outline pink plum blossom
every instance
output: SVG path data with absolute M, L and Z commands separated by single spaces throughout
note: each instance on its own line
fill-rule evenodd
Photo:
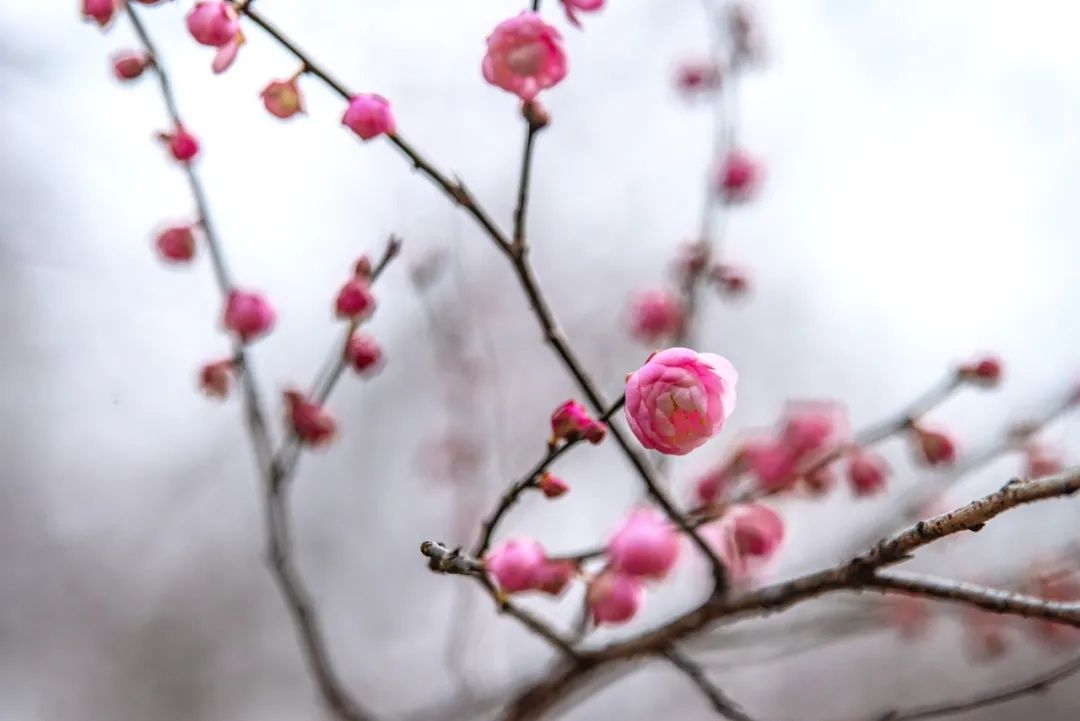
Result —
M 320 402 L 306 397 L 300 392 L 293 390 L 288 390 L 284 395 L 288 420 L 291 428 L 301 443 L 313 447 L 321 446 L 331 441 L 336 434 L 337 425 L 335 420 Z
M 761 182 L 763 171 L 758 162 L 741 150 L 735 149 L 730 151 L 722 163 L 716 177 L 717 189 L 724 200 L 729 203 L 743 202 L 752 198 Z
M 677 562 L 681 547 L 679 534 L 666 517 L 651 508 L 639 508 L 632 511 L 613 535 L 607 547 L 607 553 L 612 570 L 626 575 L 657 579 L 663 579 Z
M 108 24 L 119 6 L 119 0 L 83 0 L 82 5 L 82 13 L 85 18 L 92 20 L 102 27 Z
M 605 0 L 561 0 L 565 12 L 570 23 L 579 28 L 581 25 L 576 15 L 577 12 L 594 12 L 603 8 Z
M 235 361 L 231 358 L 224 359 L 204 364 L 199 370 L 199 386 L 203 393 L 212 398 L 223 399 L 228 395 L 236 372 Z
M 552 499 L 557 498 L 569 492 L 570 488 L 565 481 L 549 472 L 544 472 L 537 482 L 537 487 L 547 498 Z
M 335 311 L 338 318 L 359 321 L 369 319 L 376 309 L 376 300 L 371 290 L 369 282 L 363 277 L 355 276 L 345 283 L 340 290 L 335 301 Z
M 162 139 L 166 142 L 170 153 L 174 159 L 182 163 L 187 163 L 194 159 L 198 153 L 200 147 L 197 138 L 185 129 L 181 127 L 171 133 L 161 135 Z
M 683 327 L 686 315 L 682 302 L 677 293 L 667 288 L 652 288 L 635 293 L 631 300 L 629 316 L 630 329 L 635 338 L 647 344 L 652 344 L 665 339 L 673 339 L 678 335 Z
M 782 518 L 773 510 L 767 506 L 755 503 L 734 505 L 725 517 L 730 525 L 736 549 L 742 557 L 750 557 L 764 561 L 770 559 L 779 548 L 783 540 L 785 527 Z
M 353 369 L 359 374 L 371 374 L 378 370 L 382 363 L 383 356 L 381 348 L 377 342 L 370 336 L 360 332 L 355 332 L 350 336 L 345 349 L 345 358 Z
M 859 451 L 849 457 L 848 470 L 848 479 L 855 495 L 860 497 L 874 495 L 884 490 L 889 472 L 889 468 L 884 459 L 877 455 Z
M 365 142 L 384 134 L 389 134 L 395 132 L 395 121 L 388 101 L 381 96 L 374 94 L 357 94 L 350 98 L 348 107 L 342 118 L 342 124 L 349 128 Z
M 484 560 L 485 569 L 490 573 L 501 590 L 507 594 L 536 589 L 541 583 L 541 572 L 547 561 L 546 555 L 541 545 L 534 540 L 526 538 L 508 539 L 488 553 Z
M 540 91 L 554 86 L 564 78 L 567 72 L 567 62 L 560 33 L 552 26 L 546 23 L 538 13 L 524 10 L 518 15 L 499 23 L 487 39 L 487 51 L 482 64 L 483 75 L 486 81 L 516 95 L 525 101 L 532 101 Z
M 986 387 L 993 387 L 1000 384 L 1004 370 L 1002 361 L 997 356 L 987 355 L 962 364 L 958 369 L 959 377 L 969 382 Z
M 163 260 L 173 263 L 180 263 L 189 261 L 193 258 L 196 248 L 194 232 L 191 225 L 168 227 L 156 236 L 155 245 L 159 254 Z
M 240 29 L 239 16 L 232 4 L 223 0 L 200 0 L 187 16 L 187 26 L 190 33 L 197 42 L 203 45 L 214 47 L 218 50 L 212 65 L 214 73 L 224 72 L 234 61 L 240 46 L 243 42 L 243 35 Z
M 152 64 L 152 58 L 146 51 L 134 50 L 123 50 L 113 55 L 112 59 L 114 74 L 117 79 L 126 81 L 135 79 L 141 76 L 146 69 Z
M 586 601 L 596 624 L 618 625 L 629 621 L 638 611 L 642 605 L 643 587 L 638 578 L 611 571 L 605 571 L 595 578 L 589 585 L 586 596 Z
M 685 348 L 671 348 L 653 354 L 642 367 L 630 374 L 626 383 L 625 414 L 632 431 L 644 447 L 672 455 L 683 455 L 698 447 L 720 432 L 725 421 L 734 409 L 736 399 L 735 386 L 739 375 L 727 359 L 715 354 L 701 353 Z
M 303 104 L 297 78 L 294 77 L 288 80 L 273 80 L 263 90 L 260 95 L 268 112 L 280 119 L 288 119 L 299 113 L 303 113 Z
M 941 430 L 928 429 L 921 426 L 915 426 L 913 430 L 920 459 L 931 466 L 948 465 L 955 460 L 957 453 L 956 443 L 950 435 Z
M 225 328 L 238 335 L 242 342 L 247 343 L 269 332 L 272 328 L 276 319 L 276 314 L 273 308 L 263 296 L 257 293 L 239 290 L 234 290 L 229 293 L 223 317 Z
M 584 439 L 595 445 L 602 441 L 606 434 L 606 426 L 592 418 L 587 409 L 579 403 L 571 399 L 566 401 L 554 410 L 551 417 L 552 436 L 549 442 L 553 445 L 559 441 L 575 442 L 580 439 Z

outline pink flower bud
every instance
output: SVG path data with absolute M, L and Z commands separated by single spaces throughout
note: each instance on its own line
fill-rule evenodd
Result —
M 220 399 L 227 397 L 236 371 L 235 362 L 230 358 L 204 364 L 199 373 L 199 386 L 203 393 L 210 397 Z
M 943 431 L 929 430 L 919 426 L 913 428 L 921 457 L 926 463 L 932 466 L 952 464 L 957 454 L 956 444 L 953 439 Z
M 889 471 L 889 467 L 883 458 L 877 455 L 860 452 L 853 453 L 849 460 L 848 471 L 848 479 L 855 495 L 860 497 L 874 495 L 884 490 Z
M 178 161 L 185 163 L 190 162 L 198 154 L 199 146 L 197 139 L 183 128 L 177 128 L 172 134 L 163 134 L 162 138 L 167 142 L 170 154 Z
M 784 536 L 784 523 L 780 516 L 770 508 L 760 504 L 750 503 L 734 505 L 727 515 L 736 549 L 740 555 L 752 557 L 764 561 L 773 556 L 782 543 Z
M 196 245 L 193 227 L 189 225 L 169 227 L 158 234 L 155 240 L 155 245 L 159 254 L 165 262 L 181 263 L 190 261 L 194 256 Z
M 843 408 L 839 404 L 827 401 L 809 402 L 804 401 L 792 404 L 787 408 L 781 435 L 782 441 L 794 455 L 800 457 L 821 452 L 833 445 L 846 432 Z
M 85 18 L 95 21 L 98 25 L 103 27 L 109 23 L 117 9 L 120 0 L 83 0 L 82 5 L 82 13 Z
M 488 553 L 484 560 L 485 567 L 502 591 L 509 594 L 538 588 L 543 580 L 551 580 L 543 577 L 543 570 L 547 560 L 545 552 L 539 543 L 532 539 L 520 538 L 508 540 Z
M 717 189 L 726 202 L 731 203 L 742 202 L 750 199 L 755 193 L 761 181 L 763 173 L 759 164 L 744 152 L 736 149 L 729 152 L 728 156 L 724 159 L 717 176 Z
M 1037 441 L 1030 441 L 1024 445 L 1023 450 L 1025 465 L 1024 475 L 1030 479 L 1059 473 L 1064 470 L 1065 464 L 1060 449 Z
M 288 421 L 292 430 L 301 443 L 313 447 L 322 446 L 332 440 L 336 433 L 337 427 L 336 421 L 320 403 L 307 398 L 300 392 L 293 390 L 289 390 L 284 393 Z
M 227 330 L 237 334 L 243 343 L 247 343 L 269 332 L 272 328 L 276 319 L 276 314 L 273 308 L 263 296 L 256 293 L 237 290 L 232 290 L 228 296 L 224 313 L 224 325 Z
M 961 365 L 958 370 L 960 378 L 969 382 L 987 387 L 993 387 L 1000 383 L 1003 373 L 1003 364 L 1000 359 L 994 356 L 985 356 Z
M 303 104 L 297 78 L 287 80 L 276 80 L 269 83 L 262 91 L 261 97 L 268 112 L 280 119 L 287 119 L 303 111 Z
M 487 51 L 482 64 L 483 76 L 487 82 L 515 94 L 525 101 L 533 100 L 540 91 L 554 86 L 564 78 L 567 72 L 567 62 L 563 48 L 561 34 L 552 26 L 547 24 L 537 12 L 523 11 L 517 16 L 499 23 L 487 40 Z M 579 3 L 575 3 L 576 9 L 582 9 Z
M 143 73 L 152 63 L 152 58 L 146 51 L 124 50 L 113 55 L 112 59 L 114 74 L 118 80 L 132 80 L 140 77 Z
M 335 303 L 336 314 L 338 318 L 362 321 L 371 317 L 376 308 L 376 300 L 370 288 L 369 282 L 361 277 L 354 277 L 343 285 L 337 296 Z
M 666 288 L 654 288 L 636 292 L 631 300 L 629 317 L 631 333 L 640 341 L 651 345 L 663 340 L 674 339 L 682 329 L 686 315 L 682 302 L 676 293 Z
M 544 472 L 537 482 L 537 487 L 547 498 L 552 499 L 559 497 L 570 491 L 570 488 L 567 483 L 560 478 L 548 472 Z
M 737 458 L 731 462 L 714 469 L 699 477 L 695 485 L 695 493 L 698 503 L 704 506 L 708 506 L 717 502 L 722 495 L 726 496 L 730 490 L 732 485 L 737 479 L 741 470 L 741 459 Z
M 722 294 L 732 298 L 737 298 L 746 294 L 750 289 L 750 279 L 744 268 L 730 264 L 718 264 L 710 271 L 710 278 Z
M 370 374 L 375 372 L 381 367 L 383 356 L 381 348 L 373 338 L 360 332 L 354 332 L 348 341 L 345 350 L 345 357 L 354 370 L 361 374 Z
M 186 20 L 189 32 L 197 42 L 203 45 L 219 48 L 233 42 L 240 31 L 239 24 L 239 16 L 231 4 L 222 0 L 200 0 L 189 13 Z
M 570 23 L 576 27 L 581 27 L 580 22 L 576 16 L 576 12 L 593 12 L 601 9 L 604 5 L 605 0 L 561 0 L 567 17 Z
M 551 415 L 552 438 L 549 443 L 554 444 L 561 440 L 571 442 L 584 439 L 595 445 L 602 441 L 606 433 L 606 427 L 601 423 L 593 419 L 586 408 L 574 400 L 568 400 L 558 407 Z
M 739 375 L 727 359 L 714 354 L 700 353 L 684 348 L 671 348 L 654 354 L 641 367 L 627 378 L 625 412 L 631 430 L 644 447 L 673 455 L 684 455 L 719 433 L 735 406 L 736 397 L 735 386 Z
M 663 579 L 678 560 L 681 547 L 678 532 L 662 514 L 647 508 L 640 508 L 632 511 L 611 538 L 607 550 L 611 568 L 622 574 L 657 579 Z
M 836 483 L 837 478 L 835 468 L 835 464 L 828 464 L 824 466 L 814 467 L 804 475 L 803 479 L 806 489 L 811 495 L 820 496 L 825 494 L 832 490 Z
M 780 491 L 790 487 L 797 481 L 796 464 L 798 458 L 783 443 L 767 440 L 745 441 L 740 452 L 757 480 L 758 485 L 764 490 L 771 493 Z
M 683 94 L 689 96 L 715 90 L 721 86 L 723 78 L 723 71 L 716 63 L 710 60 L 693 60 L 681 63 L 676 72 L 676 86 Z
M 637 578 L 606 570 L 595 578 L 589 585 L 586 596 L 586 601 L 596 624 L 618 625 L 627 622 L 638 612 L 642 603 L 643 587 Z
M 395 132 L 395 121 L 390 108 L 389 102 L 381 96 L 373 94 L 358 94 L 351 97 L 347 110 L 343 116 L 342 123 L 349 128 L 363 140 L 367 141 L 384 134 Z
M 537 569 L 535 584 L 538 590 L 554 596 L 561 595 L 570 582 L 579 570 L 575 562 L 568 560 L 548 560 Z

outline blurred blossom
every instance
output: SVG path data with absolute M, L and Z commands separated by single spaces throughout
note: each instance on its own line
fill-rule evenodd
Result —
M 673 339 L 680 333 L 685 321 L 685 312 L 683 304 L 677 293 L 667 288 L 650 288 L 636 293 L 631 297 L 629 315 L 630 329 L 635 338 L 647 344 L 654 344 L 660 341 Z
M 722 161 L 716 176 L 716 183 L 717 191 L 726 203 L 740 203 L 750 200 L 756 193 L 761 183 L 763 176 L 763 170 L 759 163 L 743 151 L 733 148 Z
M 677 562 L 681 546 L 679 534 L 666 516 L 651 508 L 639 508 L 632 510 L 612 536 L 606 549 L 611 568 L 618 573 L 658 580 L 664 578 Z
M 909 594 L 900 593 L 886 595 L 884 599 L 886 623 L 897 631 L 901 638 L 907 640 L 912 640 L 921 636 L 927 631 L 933 618 L 932 608 L 930 603 L 927 599 Z
M 594 622 L 598 625 L 618 625 L 626 622 L 633 618 L 641 608 L 644 591 L 642 584 L 637 578 L 612 571 L 604 571 L 589 584 L 586 599 Z
M 576 27 L 581 27 L 581 23 L 577 17 L 577 12 L 594 12 L 603 8 L 605 0 L 561 0 L 568 20 Z
M 676 71 L 675 85 L 686 96 L 696 96 L 716 90 L 721 86 L 724 74 L 722 69 L 714 60 L 688 60 L 680 63 Z
M 284 393 L 287 417 L 292 430 L 303 444 L 313 447 L 323 446 L 333 440 L 337 431 L 337 425 L 335 420 L 320 402 L 314 399 L 309 399 L 299 392 L 294 390 L 289 390 Z

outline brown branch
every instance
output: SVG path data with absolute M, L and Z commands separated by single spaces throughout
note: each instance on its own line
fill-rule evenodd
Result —
M 719 715 L 733 721 L 754 721 L 747 715 L 717 687 L 708 679 L 703 669 L 694 661 L 676 648 L 672 647 L 663 652 L 663 656 L 669 660 L 674 666 L 685 674 L 699 689 Z
M 455 203 L 460 206 L 479 223 L 504 254 L 511 254 L 511 242 L 473 197 L 460 179 L 451 180 L 426 159 L 397 133 L 389 133 L 387 138 L 409 161 L 412 166 L 430 179 Z M 354 94 L 341 82 L 335 78 L 260 13 L 249 4 L 238 9 L 300 61 L 305 72 L 318 78 L 347 102 Z
M 520 479 L 505 492 L 492 512 L 482 523 L 481 532 L 472 552 L 473 557 L 482 558 L 490 547 L 495 530 L 504 516 L 515 504 L 523 493 L 530 488 L 536 487 L 539 478 L 554 462 L 571 448 L 582 442 L 582 437 L 549 448 L 543 458 L 539 461 Z M 600 418 L 605 422 L 625 404 L 625 395 L 622 395 Z
M 1080 656 L 1049 671 L 1029 679 L 987 692 L 969 699 L 911 708 L 907 710 L 893 710 L 875 717 L 875 721 L 913 721 L 941 717 L 974 710 L 1006 702 L 1028 695 L 1045 692 L 1053 685 L 1071 677 L 1080 671 Z
M 323 635 L 308 595 L 299 577 L 290 553 L 291 544 L 285 501 L 280 483 L 276 482 L 281 467 L 277 460 L 263 411 L 258 387 L 246 349 L 241 342 L 233 340 L 234 356 L 240 369 L 247 425 L 255 450 L 257 463 L 265 485 L 265 511 L 269 561 L 273 575 L 296 627 L 302 649 L 324 702 L 340 721 L 371 721 L 374 717 L 351 697 L 333 671 Z M 196 207 L 209 251 L 216 281 L 222 296 L 226 298 L 233 287 L 220 240 L 210 218 L 206 195 L 192 163 L 184 163 L 183 167 Z M 182 127 L 179 111 L 163 61 L 131 2 L 124 3 L 135 32 L 153 62 L 152 66 L 158 80 L 168 113 L 176 127 Z
M 641 656 L 659 654 L 676 642 L 715 623 L 776 612 L 800 602 L 839 590 L 859 591 L 867 589 L 881 589 L 878 569 L 907 560 L 919 548 L 947 536 L 964 531 L 978 531 L 991 519 L 1015 507 L 1046 499 L 1069 496 L 1080 490 L 1080 467 L 1067 472 L 1031 481 L 1014 480 L 995 492 L 951 512 L 919 523 L 877 544 L 868 551 L 838 566 L 752 591 L 732 599 L 713 597 L 700 606 L 660 627 L 626 640 L 581 653 L 579 663 L 572 668 L 564 668 L 526 691 L 511 704 L 506 719 L 535 719 L 544 714 L 559 697 L 585 681 L 584 677 L 611 663 L 622 663 Z M 991 610 L 1002 608 L 1001 592 L 966 588 L 963 594 L 952 595 L 949 599 L 973 603 Z M 1043 602 L 1039 616 L 1080 626 L 1080 619 L 1071 607 L 1066 612 L 1051 602 Z M 909 583 L 903 591 L 941 598 L 938 587 L 917 588 Z M 1037 611 L 1034 600 L 1025 598 L 1020 606 L 1029 616 Z

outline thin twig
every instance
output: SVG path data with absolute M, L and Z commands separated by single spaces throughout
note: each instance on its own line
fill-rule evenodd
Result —
M 1053 685 L 1071 677 L 1080 671 L 1080 656 L 1049 671 L 1029 679 L 981 694 L 969 699 L 911 708 L 907 710 L 896 709 L 875 717 L 875 721 L 915 721 L 921 719 L 936 718 L 974 710 L 1006 702 L 1028 695 L 1045 692 Z
M 685 674 L 699 689 L 708 700 L 715 711 L 722 717 L 736 721 L 754 721 L 751 717 L 746 714 L 716 686 L 710 681 L 701 666 L 675 647 L 671 647 L 662 653 L 674 666 Z
M 539 461 L 523 476 L 506 491 L 493 511 L 482 523 L 480 535 L 471 554 L 478 558 L 482 558 L 489 548 L 495 531 L 502 519 L 525 491 L 536 486 L 539 478 L 554 462 L 571 448 L 584 440 L 579 438 L 549 448 L 543 458 Z M 622 408 L 625 401 L 625 395 L 619 398 L 600 418 L 605 421 Z
M 280 486 L 274 482 L 278 467 L 273 452 L 272 442 L 261 406 L 258 387 L 245 347 L 238 341 L 234 341 L 234 354 L 241 371 L 245 410 L 249 432 L 255 448 L 257 462 L 265 487 L 265 510 L 269 560 L 273 574 L 295 624 L 306 659 L 326 705 L 342 721 L 371 721 L 374 717 L 351 697 L 333 671 L 325 641 L 314 610 L 292 560 L 287 512 Z M 207 198 L 192 163 L 185 163 L 183 167 L 188 180 L 209 250 L 217 284 L 223 297 L 227 297 L 233 286 L 225 260 L 221 242 L 210 219 Z M 153 61 L 153 65 L 169 115 L 177 128 L 182 127 L 179 111 L 163 61 L 132 4 L 125 1 L 126 10 L 136 34 Z

